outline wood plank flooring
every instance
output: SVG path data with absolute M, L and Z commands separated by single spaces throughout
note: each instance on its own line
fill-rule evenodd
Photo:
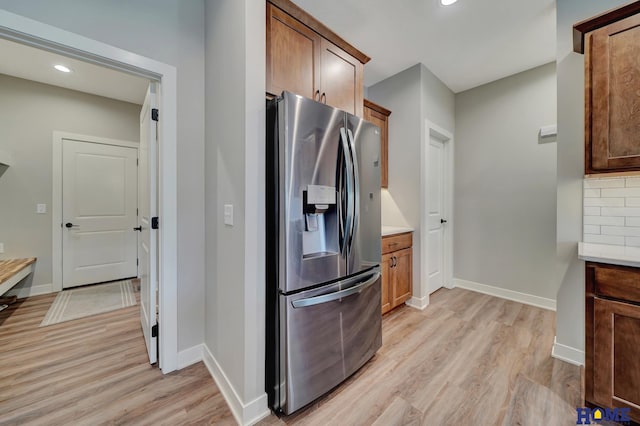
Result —
M 230 411 L 203 363 L 199 363 L 179 371 L 164 376 L 157 367 L 149 365 L 140 324 L 139 305 L 103 314 L 44 327 L 39 326 L 56 295 L 52 294 L 20 300 L 0 313 L 0 425 L 80 425 L 133 424 L 137 425 L 236 424 Z
M 309 406 L 291 416 L 279 418 L 273 415 L 262 421 L 263 425 L 289 424 L 314 425 L 552 425 L 575 424 L 575 407 L 582 406 L 580 368 L 550 358 L 556 315 L 552 312 L 460 289 L 443 289 L 432 295 L 431 304 L 424 312 L 403 306 L 383 318 L 383 346 L 373 360 L 344 383 Z M 236 424 L 228 408 L 202 362 L 167 376 L 148 364 L 139 323 L 139 306 L 42 328 L 38 327 L 55 295 L 48 295 L 21 300 L 0 314 L 0 424 L 69 425 L 132 424 Z
M 262 421 L 263 425 L 291 424 L 300 425 L 533 425 L 565 425 L 576 424 L 576 408 L 583 405 L 580 368 L 549 357 L 555 333 L 555 313 L 541 309 L 460 289 L 442 289 L 432 295 L 430 306 L 422 312 L 406 307 L 397 309 L 383 318 L 383 346 L 375 357 L 350 379 L 304 409 L 290 416 L 278 418 L 274 414 Z

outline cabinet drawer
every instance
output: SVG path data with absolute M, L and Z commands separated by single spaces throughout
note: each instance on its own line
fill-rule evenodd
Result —
M 402 249 L 407 248 L 412 246 L 412 232 L 382 237 L 382 254 L 390 253 L 391 252 Z
M 618 299 L 625 300 L 636 303 L 640 303 L 640 268 L 627 268 L 618 266 L 614 267 L 602 266 L 598 265 L 595 269 L 594 275 L 595 281 L 595 293 L 599 296 L 603 296 Z

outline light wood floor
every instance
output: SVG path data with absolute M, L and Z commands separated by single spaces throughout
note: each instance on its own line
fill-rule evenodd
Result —
M 231 413 L 203 363 L 164 376 L 157 367 L 149 365 L 139 320 L 139 305 L 108 313 L 44 327 L 38 327 L 56 295 L 47 295 L 20 300 L 0 313 L 0 425 L 41 425 L 164 424 L 173 425 L 196 424 L 235 424 Z
M 576 407 L 582 406 L 580 368 L 550 357 L 555 331 L 555 313 L 541 309 L 460 289 L 442 289 L 432 295 L 430 306 L 422 312 L 404 306 L 383 318 L 383 346 L 373 360 L 346 382 L 306 408 L 288 417 L 278 418 L 273 415 L 263 421 L 263 425 L 289 424 L 318 425 L 506 425 L 570 425 L 576 422 Z
M 358 425 L 552 425 L 575 424 L 575 407 L 582 406 L 579 368 L 550 358 L 556 318 L 552 312 L 459 289 L 443 290 L 433 294 L 430 306 L 422 312 L 406 307 L 400 308 L 383 318 L 383 346 L 373 360 L 351 378 L 315 403 L 287 418 L 268 417 L 261 424 Z M 140 328 L 138 306 L 93 317 L 45 327 L 38 327 L 54 297 L 50 295 L 24 299 L 0 313 L 0 424 L 85 425 L 114 424 L 235 424 L 230 412 L 202 362 L 164 377 L 158 369 L 148 365 Z

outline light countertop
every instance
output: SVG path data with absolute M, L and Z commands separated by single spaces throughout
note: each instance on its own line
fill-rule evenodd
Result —
M 409 232 L 413 232 L 414 230 L 415 229 L 409 227 L 391 226 L 384 226 L 383 224 L 382 229 L 382 236 L 386 236 L 404 233 Z
M 640 267 L 640 247 L 619 246 L 591 243 L 578 242 L 578 257 L 583 260 L 588 261 L 612 264 L 625 266 Z

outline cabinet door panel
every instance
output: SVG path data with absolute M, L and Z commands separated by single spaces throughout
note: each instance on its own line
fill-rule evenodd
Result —
M 618 315 L 614 317 L 615 324 L 613 330 L 613 336 L 614 348 L 613 352 L 614 366 L 613 372 L 614 382 L 614 396 L 640 405 L 640 361 L 638 360 L 640 345 L 640 318 L 635 318 Z
M 356 59 L 330 42 L 323 39 L 321 44 L 322 48 L 321 59 L 321 91 L 324 95 L 322 100 L 327 104 L 358 116 L 362 117 L 363 113 L 363 65 Z
M 412 291 L 412 249 L 408 248 L 392 253 L 395 258 L 395 264 L 394 271 L 395 279 L 393 291 L 393 305 L 396 306 L 403 303 L 411 297 Z
M 292 17 L 271 4 L 267 4 L 267 43 L 266 66 L 267 92 L 277 96 L 285 90 L 313 99 L 316 92 L 316 82 L 319 72 L 319 56 L 321 41 L 319 35 Z
M 380 128 L 381 134 L 380 164 L 381 168 L 381 188 L 388 188 L 388 117 L 372 109 L 365 107 L 364 110 L 364 119 L 374 124 Z
M 391 293 L 392 271 L 391 267 L 392 263 L 392 254 L 387 254 L 382 256 L 381 271 L 382 276 L 381 287 L 381 305 L 382 315 L 392 309 L 391 302 L 392 295 Z
M 591 149 L 591 165 L 587 164 L 587 172 L 635 170 L 640 168 L 640 15 L 636 15 L 594 31 L 588 39 L 586 80 L 587 94 L 587 149 Z
M 637 351 L 640 346 L 640 306 L 603 299 L 595 297 L 594 305 L 594 402 L 605 407 L 630 407 L 632 420 L 640 421 L 640 358 Z

